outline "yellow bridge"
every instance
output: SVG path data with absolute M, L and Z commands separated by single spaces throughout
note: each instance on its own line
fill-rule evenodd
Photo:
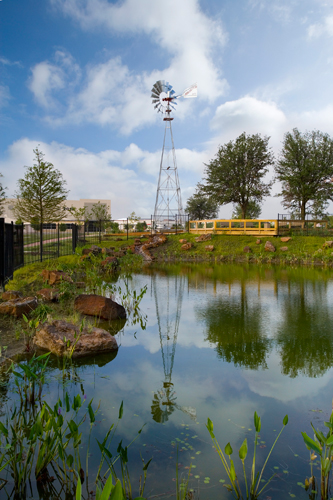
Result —
M 208 233 L 213 232 L 219 234 L 227 234 L 236 235 L 238 234 L 275 236 L 284 234 L 291 230 L 304 231 L 308 229 L 328 229 L 328 220 L 297 220 L 260 219 L 256 220 L 252 219 L 216 219 L 214 220 L 189 221 L 189 232 L 195 234 Z

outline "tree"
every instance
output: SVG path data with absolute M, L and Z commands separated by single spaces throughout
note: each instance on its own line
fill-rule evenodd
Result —
M 261 213 L 261 207 L 259 203 L 255 201 L 250 200 L 248 206 L 247 214 L 247 218 L 252 219 L 258 219 Z M 235 219 L 242 219 L 242 211 L 241 206 L 238 204 L 234 206 L 232 214 L 232 218 Z
M 5 190 L 8 188 L 4 188 L 1 182 L 0 183 L 0 216 L 2 216 L 4 212 L 4 207 L 3 205 L 6 197 L 5 194 Z M 1 173 L 0 172 L 0 178 L 4 176 Z
M 217 202 L 203 192 L 202 184 L 198 184 L 195 193 L 189 198 L 188 198 L 185 211 L 188 213 L 191 220 L 197 220 L 212 219 L 217 217 L 218 210 L 219 206 Z
M 72 205 L 71 207 L 67 209 L 73 216 L 77 225 L 81 226 L 86 222 L 89 220 L 89 215 L 87 207 L 76 208 Z
M 43 224 L 53 222 L 60 222 L 66 215 L 66 208 L 64 204 L 68 192 L 65 188 L 66 183 L 60 171 L 55 168 L 52 163 L 43 161 L 44 155 L 37 147 L 34 151 L 36 163 L 32 166 L 26 166 L 27 171 L 24 178 L 18 180 L 18 190 L 16 193 L 16 202 L 13 210 L 16 218 L 29 222 L 39 229 L 40 233 L 40 257 L 42 261 L 43 243 Z
M 302 133 L 295 127 L 292 132 L 285 133 L 283 145 L 279 158 L 275 166 L 278 181 L 282 182 L 282 191 L 277 196 L 283 196 L 283 206 L 287 209 L 294 213 L 299 213 L 301 219 L 305 219 L 307 213 L 319 214 L 324 212 L 327 205 L 328 200 L 333 200 L 333 141 L 329 135 L 315 130 L 311 132 Z
M 269 195 L 272 182 L 264 183 L 263 179 L 274 161 L 274 157 L 268 145 L 269 137 L 266 136 L 262 138 L 259 134 L 248 135 L 244 132 L 235 141 L 231 141 L 220 147 L 216 156 L 206 167 L 205 173 L 206 177 L 203 187 L 204 192 L 217 203 L 221 205 L 229 203 L 240 204 L 243 219 L 247 218 L 249 204 L 254 201 L 261 204 L 264 198 Z
M 144 222 L 138 222 L 136 225 L 136 231 L 139 232 L 143 232 L 147 230 L 147 225 L 146 221 L 142 221 Z
M 129 223 L 130 223 L 128 227 L 130 228 L 128 229 L 134 229 L 137 223 L 140 219 L 140 217 L 136 215 L 134 211 L 128 216 Z
M 102 224 L 103 228 L 105 227 L 105 223 L 111 221 L 111 215 L 109 214 L 107 205 L 100 202 L 93 204 L 89 217 L 93 220 L 97 221 L 101 224 Z
M 66 215 L 66 208 L 64 204 L 68 192 L 65 188 L 66 183 L 60 171 L 54 168 L 52 163 L 43 161 L 44 154 L 37 148 L 34 150 L 36 163 L 32 166 L 26 166 L 27 171 L 25 177 L 18 180 L 18 188 L 14 210 L 15 216 L 23 221 L 42 225 L 46 223 L 61 221 Z

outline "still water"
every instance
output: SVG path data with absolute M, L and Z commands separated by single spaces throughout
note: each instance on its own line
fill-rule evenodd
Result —
M 116 336 L 120 347 L 116 357 L 105 357 L 76 366 L 80 382 L 67 386 L 71 393 L 84 393 L 88 400 L 101 401 L 101 411 L 95 430 L 101 436 L 116 419 L 120 403 L 124 400 L 124 415 L 118 431 L 118 437 L 128 443 L 142 426 L 146 424 L 138 440 L 130 447 L 129 454 L 132 485 L 135 491 L 142 468 L 140 454 L 145 461 L 153 457 L 149 467 L 145 495 L 149 498 L 171 498 L 175 493 L 177 444 L 179 474 L 186 478 L 192 463 L 190 485 L 201 500 L 232 498 L 222 483 L 228 481 L 205 426 L 208 416 L 214 423 L 214 431 L 222 449 L 230 441 L 234 451 L 234 459 L 238 464 L 238 450 L 246 436 L 249 444 L 247 467 L 250 472 L 254 433 L 253 416 L 255 409 L 262 418 L 258 463 L 262 464 L 282 424 L 283 417 L 288 413 L 289 421 L 268 463 L 265 478 L 276 472 L 276 478 L 262 495 L 263 499 L 308 498 L 308 494 L 297 484 L 310 475 L 309 454 L 302 440 L 301 431 L 306 431 L 312 437 L 310 422 L 322 429 L 331 412 L 333 392 L 333 272 L 325 269 L 287 268 L 244 265 L 227 265 L 213 266 L 206 265 L 175 265 L 151 267 L 132 277 L 128 285 L 137 291 L 147 284 L 147 291 L 140 305 L 141 312 L 147 316 L 146 326 L 128 325 Z M 55 401 L 64 390 L 58 382 L 59 372 L 55 367 L 49 375 L 48 398 Z M 91 463 L 100 455 L 94 443 L 91 449 Z

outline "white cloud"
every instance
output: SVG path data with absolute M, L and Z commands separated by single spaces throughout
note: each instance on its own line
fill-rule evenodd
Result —
M 57 66 L 45 61 L 35 65 L 32 69 L 32 74 L 28 85 L 36 100 L 42 107 L 49 108 L 55 104 L 51 95 L 52 91 L 62 89 L 65 85 L 63 70 Z
M 64 50 L 56 50 L 54 57 L 54 63 L 50 63 L 49 61 L 44 61 L 37 64 L 31 69 L 31 76 L 29 80 L 28 85 L 36 100 L 40 105 L 46 108 L 51 108 L 55 107 L 56 101 L 54 93 L 65 88 L 68 93 L 68 87 L 70 88 L 76 85 L 80 79 L 81 73 L 79 66 L 68 52 Z
M 86 121 L 99 124 L 117 126 L 123 134 L 129 134 L 134 130 L 146 124 L 150 124 L 157 120 L 151 106 L 150 91 L 156 80 L 164 79 L 171 82 L 176 91 L 180 93 L 192 83 L 198 82 L 198 99 L 204 99 L 211 102 L 225 93 L 228 86 L 219 69 L 219 60 L 221 49 L 226 44 L 226 35 L 219 22 L 206 16 L 200 9 L 198 0 L 185 0 L 180 3 L 175 0 L 169 0 L 168 11 L 177 15 L 165 15 L 165 3 L 154 0 L 142 0 L 139 5 L 135 0 L 127 0 L 113 4 L 103 0 L 87 0 L 80 2 L 73 0 L 52 0 L 63 12 L 77 20 L 84 29 L 96 29 L 101 27 L 113 34 L 131 34 L 135 36 L 148 36 L 150 41 L 160 48 L 162 69 L 135 73 L 118 57 L 98 64 L 92 64 L 86 68 L 85 77 L 76 96 L 68 96 L 66 113 L 60 117 L 49 116 L 49 122 L 60 125 L 67 121 L 78 123 Z M 65 72 L 63 61 L 56 65 L 45 61 L 35 66 L 30 87 L 39 103 L 45 107 L 49 102 L 50 95 L 64 85 Z M 184 100 L 177 114 L 182 119 L 194 106 Z
M 215 141 L 222 143 L 235 138 L 245 131 L 248 134 L 260 133 L 263 135 L 267 135 L 272 137 L 275 143 L 280 140 L 286 130 L 288 130 L 288 121 L 285 115 L 277 106 L 274 102 L 265 102 L 249 96 L 246 96 L 234 101 L 229 101 L 219 106 L 216 110 L 215 115 L 211 122 L 211 129 L 217 133 Z
M 329 36 L 329 37 L 333 36 L 333 15 L 330 15 L 325 18 L 324 19 L 323 23 L 319 23 L 310 25 L 308 29 L 308 36 L 311 38 L 317 38 L 324 35 Z

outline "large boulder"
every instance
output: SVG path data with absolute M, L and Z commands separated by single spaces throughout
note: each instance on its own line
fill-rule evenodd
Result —
M 23 296 L 24 295 L 20 292 L 18 291 L 6 291 L 2 293 L 2 300 L 5 301 L 11 300 L 14 299 L 22 298 Z
M 61 281 L 65 281 L 72 282 L 71 278 L 68 274 L 63 271 L 59 271 L 55 270 L 51 271 L 46 269 L 41 272 L 44 281 L 46 281 L 51 285 L 60 283 Z
M 51 288 L 44 288 L 36 292 L 37 297 L 39 297 L 48 302 L 57 302 L 59 299 L 59 291 Z
M 202 242 L 211 240 L 212 234 L 204 234 L 200 235 L 201 236 L 195 238 L 195 241 L 198 242 Z
M 323 243 L 323 248 L 332 248 L 333 246 L 333 241 L 325 241 L 324 245 Z
M 206 246 L 205 247 L 205 251 L 210 252 L 212 252 L 214 249 L 214 245 L 208 245 Z
M 185 244 L 184 243 L 181 247 L 181 250 L 186 251 L 191 249 L 192 248 L 192 244 L 193 243 L 189 242 Z
M 19 298 L 10 300 L 1 304 L 0 305 L 0 314 L 5 314 L 14 316 L 18 317 L 22 317 L 23 314 L 28 315 L 32 311 L 37 308 L 38 304 L 36 297 L 28 297 L 24 298 Z
M 269 241 L 266 241 L 264 249 L 267 252 L 275 252 L 276 250 L 276 249 L 273 244 Z
M 36 333 L 33 339 L 33 344 L 38 347 L 44 350 L 49 351 L 59 356 L 69 356 L 76 358 L 116 351 L 118 347 L 116 340 L 110 333 L 103 329 L 94 327 L 88 331 L 85 327 L 80 333 L 80 328 L 77 326 L 62 320 L 56 320 L 51 323 L 46 322 L 42 324 L 37 328 Z
M 285 242 L 286 243 L 290 241 L 291 239 L 291 237 L 281 237 L 280 240 L 281 242 Z
M 111 320 L 118 319 L 126 319 L 126 313 L 125 308 L 109 298 L 93 294 L 82 294 L 75 298 L 74 307 L 75 309 L 83 314 L 99 317 L 101 319 Z

